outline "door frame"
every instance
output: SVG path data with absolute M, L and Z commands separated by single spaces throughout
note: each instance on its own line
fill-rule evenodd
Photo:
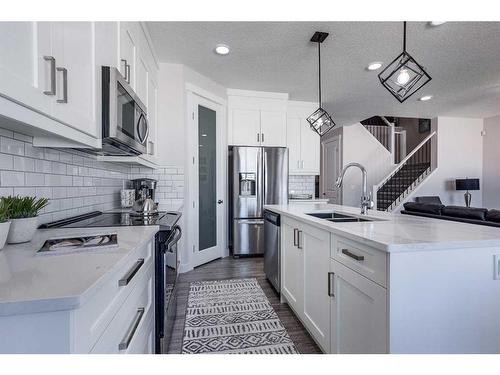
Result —
M 213 259 L 211 255 L 208 259 L 197 252 L 198 242 L 198 213 L 199 201 L 197 180 L 198 176 L 198 138 L 197 119 L 193 114 L 198 104 L 210 106 L 217 112 L 217 159 L 221 161 L 217 166 L 217 189 L 220 195 L 217 199 L 222 199 L 224 203 L 217 205 L 217 216 L 223 219 L 217 222 L 217 234 L 219 252 L 218 257 L 225 257 L 229 255 L 227 240 L 227 163 L 227 121 L 227 101 L 197 86 L 186 83 L 186 136 L 188 157 L 186 162 L 187 192 L 185 203 L 186 225 L 186 237 L 189 270 Z

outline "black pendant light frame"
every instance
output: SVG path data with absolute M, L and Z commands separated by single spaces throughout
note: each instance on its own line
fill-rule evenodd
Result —
M 406 50 L 406 22 L 404 22 L 403 43 L 403 52 L 394 59 L 378 76 L 381 83 L 401 104 L 433 79 L 425 70 Z M 410 78 L 407 84 L 403 85 L 397 83 L 397 78 L 402 69 L 405 69 L 409 72 Z
M 319 107 L 314 113 L 307 117 L 307 120 L 312 130 L 316 132 L 321 136 L 325 134 L 334 127 L 337 126 L 336 125 L 327 111 L 322 108 L 321 87 L 321 43 L 328 37 L 329 33 L 321 32 L 315 32 L 310 41 L 318 44 L 318 89 Z

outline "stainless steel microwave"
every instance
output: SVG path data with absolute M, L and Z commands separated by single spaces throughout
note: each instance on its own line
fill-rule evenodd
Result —
M 103 155 L 122 156 L 132 156 L 146 153 L 147 141 L 149 133 L 149 126 L 147 118 L 147 109 L 119 71 L 115 67 L 102 66 L 102 148 L 101 152 Z

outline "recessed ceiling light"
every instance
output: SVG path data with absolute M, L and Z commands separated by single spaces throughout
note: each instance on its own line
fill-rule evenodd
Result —
M 372 62 L 367 66 L 367 70 L 372 71 L 376 70 L 382 67 L 383 62 Z
M 426 96 L 422 96 L 422 97 L 418 99 L 421 101 L 427 101 L 431 99 L 432 97 L 431 95 L 427 95 Z
M 430 20 L 429 25 L 434 27 L 439 26 L 447 22 L 445 21 L 431 21 Z
M 215 52 L 220 55 L 227 55 L 229 52 L 230 51 L 229 46 L 228 46 L 224 44 L 218 44 L 215 48 Z

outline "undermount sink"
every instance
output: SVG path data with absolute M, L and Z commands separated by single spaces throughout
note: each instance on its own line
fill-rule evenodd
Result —
M 307 215 L 326 220 L 333 222 L 341 223 L 342 222 L 365 222 L 374 221 L 373 219 L 367 218 L 361 218 L 353 216 L 342 214 L 341 214 L 334 212 L 324 212 L 320 213 L 308 213 Z

